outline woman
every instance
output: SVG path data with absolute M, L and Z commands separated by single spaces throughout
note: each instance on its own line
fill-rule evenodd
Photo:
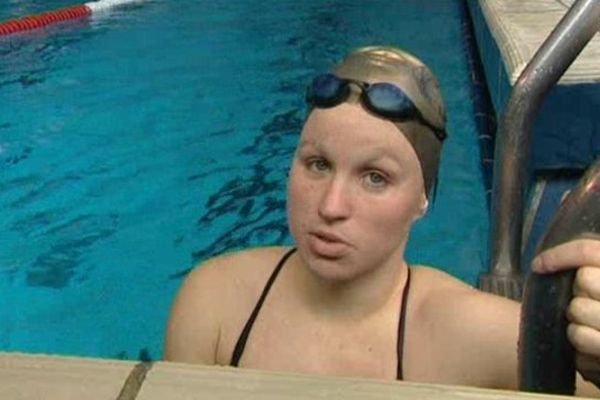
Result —
M 172 361 L 239 366 L 261 369 L 381 378 L 514 389 L 517 381 L 517 340 L 520 308 L 517 303 L 475 290 L 443 272 L 423 266 L 408 266 L 403 257 L 412 224 L 426 212 L 429 195 L 435 186 L 441 146 L 445 136 L 445 112 L 437 81 L 428 68 L 413 56 L 393 48 L 371 47 L 354 51 L 330 73 L 315 78 L 306 96 L 312 109 L 303 128 L 290 171 L 288 187 L 288 213 L 290 228 L 298 249 L 274 247 L 248 250 L 211 259 L 189 275 L 175 302 L 167 331 L 165 358 Z M 558 269 L 566 265 L 600 265 L 600 246 L 594 240 L 567 244 L 557 252 L 549 251 L 536 261 L 538 270 Z M 599 324 L 585 316 L 588 309 L 600 307 L 593 300 L 572 318 L 585 327 L 574 325 L 574 344 L 594 357 L 600 355 Z M 578 278 L 578 285 L 591 290 L 588 281 Z M 598 269 L 590 267 L 585 275 L 598 275 Z M 578 245 L 586 247 L 586 256 L 580 254 Z

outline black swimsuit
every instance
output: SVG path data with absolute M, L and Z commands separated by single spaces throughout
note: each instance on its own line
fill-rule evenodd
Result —
M 257 303 L 245 325 L 243 330 L 240 335 L 237 342 L 232 355 L 230 366 L 237 367 L 241 358 L 252 327 L 271 287 L 281 269 L 290 256 L 297 250 L 293 248 L 285 254 L 279 262 L 269 278 Z M 405 327 L 405 322 L 407 298 L 410 286 L 410 268 L 408 268 L 408 274 L 402 298 L 398 327 L 397 346 L 397 380 L 403 380 L 403 374 L 402 361 L 403 357 L 403 347 Z

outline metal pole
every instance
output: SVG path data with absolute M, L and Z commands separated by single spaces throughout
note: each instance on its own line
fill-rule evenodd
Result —
M 526 189 L 530 175 L 530 147 L 533 123 L 537 112 L 545 96 L 563 74 L 600 27 L 600 0 L 577 0 L 538 50 L 515 84 L 505 110 L 500 124 L 495 152 L 492 207 L 491 258 L 490 274 L 480 277 L 480 289 L 517 299 L 522 296 L 522 280 L 520 272 L 522 230 L 524 215 Z

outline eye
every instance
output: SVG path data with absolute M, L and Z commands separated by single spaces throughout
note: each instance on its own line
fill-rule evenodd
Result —
M 330 167 L 330 165 L 328 161 L 322 158 L 312 158 L 307 161 L 307 167 L 310 171 L 317 172 L 323 172 L 327 171 Z
M 367 173 L 364 177 L 365 183 L 368 186 L 372 188 L 380 189 L 385 187 L 388 183 L 388 181 L 387 177 L 383 174 L 379 172 L 375 171 L 372 171 Z

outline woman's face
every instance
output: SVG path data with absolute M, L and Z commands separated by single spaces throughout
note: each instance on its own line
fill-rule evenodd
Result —
M 316 109 L 312 111 L 304 126 L 292 165 L 288 185 L 288 215 L 290 227 L 300 254 L 311 270 L 324 279 L 339 281 L 352 279 L 388 263 L 398 263 L 402 258 L 410 226 L 423 212 L 426 206 L 422 174 L 418 160 L 410 144 L 393 123 L 369 114 L 356 104 L 343 103 L 331 109 Z

